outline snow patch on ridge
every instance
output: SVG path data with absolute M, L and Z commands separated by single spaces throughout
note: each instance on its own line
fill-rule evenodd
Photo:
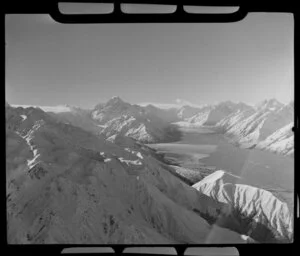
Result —
M 143 157 L 141 153 L 137 151 L 132 150 L 128 148 L 125 148 L 125 151 L 129 152 L 135 155 L 141 159 L 143 159 Z
M 106 139 L 108 141 L 113 143 L 115 140 L 117 135 L 115 134 L 111 136 Z
M 238 215 L 242 215 L 251 216 L 251 219 L 263 225 L 276 234 L 276 239 L 281 239 L 285 241 L 291 241 L 293 232 L 293 213 L 289 211 L 287 204 L 281 201 L 270 192 L 266 190 L 251 186 L 242 184 L 238 184 L 238 179 L 231 175 L 221 170 L 219 170 L 208 176 L 199 182 L 193 185 L 195 189 L 219 202 L 227 204 L 234 209 L 239 211 Z M 256 232 L 255 236 L 260 236 Z
M 25 115 L 19 115 L 22 117 L 22 121 L 26 120 L 27 118 L 27 116 Z
M 40 155 L 37 150 L 38 149 L 34 149 L 33 151 L 33 155 L 34 155 L 33 159 L 29 160 L 27 160 L 27 164 L 30 169 L 35 166 L 36 162 L 37 159 Z M 32 150 L 32 146 L 30 144 L 30 146 Z
M 292 155 L 294 152 L 294 137 L 292 129 L 292 128 L 294 124 L 293 122 L 278 130 L 269 136 L 264 140 L 260 142 L 257 146 L 257 148 L 262 149 L 266 149 L 273 152 L 278 153 L 280 153 L 286 155 Z
M 132 164 L 133 165 L 142 165 L 142 162 L 138 160 L 127 160 L 122 157 L 117 158 L 122 162 L 124 162 L 128 165 Z

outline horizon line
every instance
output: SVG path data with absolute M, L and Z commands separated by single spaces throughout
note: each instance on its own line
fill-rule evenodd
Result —
M 149 102 L 131 103 L 127 101 L 125 101 L 120 97 L 118 96 L 122 101 L 127 102 L 133 105 L 138 105 L 144 107 L 151 105 L 158 108 L 163 109 L 180 108 L 186 106 L 188 106 L 196 108 L 202 108 L 206 106 L 215 105 L 225 102 L 231 102 L 235 104 L 237 104 L 242 103 L 250 106 L 253 107 L 265 101 L 274 100 L 274 99 L 280 103 L 284 105 L 287 105 L 294 101 L 294 99 L 292 99 L 287 103 L 283 103 L 274 97 L 272 98 L 268 98 L 259 102 L 254 104 L 252 103 L 248 103 L 241 101 L 234 101 L 230 100 L 216 101 L 212 103 L 200 104 L 202 105 L 192 103 L 187 101 L 185 101 L 181 103 L 165 103 Z M 67 104 L 47 105 L 25 104 L 10 104 L 10 103 L 6 101 L 10 106 L 17 107 L 24 107 L 22 108 L 34 107 L 57 110 L 60 109 L 67 109 L 72 107 L 74 108 L 87 109 L 85 110 L 93 109 L 99 104 L 105 104 L 111 99 L 115 98 L 117 96 L 114 96 L 104 102 L 95 104 L 94 107 L 88 107 L 90 108 L 76 106 L 76 105 Z

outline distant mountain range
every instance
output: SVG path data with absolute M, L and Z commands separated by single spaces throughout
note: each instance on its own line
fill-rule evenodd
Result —
M 180 139 L 180 130 L 177 128 L 181 126 L 191 127 L 208 126 L 212 127 L 217 131 L 225 134 L 231 142 L 245 148 L 257 148 L 274 152 L 280 154 L 294 156 L 293 132 L 288 128 L 293 126 L 294 118 L 294 105 L 293 101 L 286 105 L 281 103 L 275 99 L 264 100 L 255 106 L 251 106 L 244 103 L 234 103 L 229 101 L 198 107 L 185 105 L 179 108 L 160 108 L 150 104 L 146 106 L 142 106 L 125 102 L 117 96 L 104 103 L 97 104 L 92 110 L 86 110 L 66 105 L 56 107 L 41 107 L 54 118 L 62 122 L 71 124 L 82 128 L 95 134 L 101 134 L 111 141 L 118 135 L 130 137 L 142 142 L 152 143 L 159 142 L 174 141 Z
M 293 156 L 294 152 L 294 136 L 292 129 L 294 122 L 294 106 L 293 101 L 286 105 L 284 105 L 273 99 L 268 101 L 263 102 L 254 108 L 249 108 L 243 111 L 237 111 L 219 121 L 216 125 L 219 128 L 230 138 L 230 141 L 242 147 L 249 148 L 255 147 L 261 149 L 268 150 L 277 153 L 285 155 Z

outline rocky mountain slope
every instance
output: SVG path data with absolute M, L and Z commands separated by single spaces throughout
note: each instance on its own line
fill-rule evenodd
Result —
M 90 117 L 90 114 L 91 110 L 88 110 L 77 107 L 71 106 L 65 106 L 65 108 L 61 108 L 58 112 L 53 109 L 46 109 L 48 114 L 58 121 L 61 122 L 74 125 L 74 126 L 79 127 L 85 130 L 93 133 L 97 135 L 98 134 L 100 133 L 99 127 L 95 121 Z
M 230 138 L 230 141 L 242 147 L 255 147 L 286 155 L 291 155 L 292 151 L 294 138 L 291 130 L 294 117 L 294 112 L 293 101 L 290 104 L 284 105 L 273 99 L 268 101 L 264 101 L 253 109 L 249 109 L 236 112 L 221 120 L 217 125 L 218 129 L 223 131 L 226 136 Z M 274 141 L 273 135 L 271 138 L 267 138 L 275 133 L 276 143 L 271 146 L 270 140 Z M 284 129 L 285 134 L 283 137 L 281 129 L 285 127 L 290 127 Z
M 195 127 L 204 125 L 213 126 L 231 114 L 236 112 L 239 111 L 243 111 L 251 108 L 251 107 L 243 103 L 234 103 L 230 101 L 224 101 L 226 102 L 221 102 L 217 104 L 207 105 L 203 107 L 198 109 L 198 111 L 195 110 L 195 114 L 193 115 L 186 116 L 176 123 L 181 126 L 191 126 Z
M 252 241 L 256 238 L 259 242 L 275 241 L 268 228 L 264 237 L 251 237 L 248 229 L 236 229 L 234 225 L 223 225 L 218 222 L 221 213 L 227 212 L 231 205 L 227 201 L 217 200 L 211 194 L 201 190 L 203 186 L 190 187 L 173 174 L 176 170 L 157 159 L 155 152 L 136 140 L 120 133 L 116 135 L 112 143 L 103 135 L 93 133 L 72 125 L 60 122 L 53 116 L 37 108 L 14 108 L 6 105 L 6 162 L 8 239 L 8 243 L 153 243 L 242 243 Z M 275 236 L 276 241 L 285 241 L 286 229 L 281 228 L 285 232 Z M 271 216 L 270 222 L 281 222 L 280 213 Z M 260 194 L 251 198 L 261 204 Z M 248 219 L 238 219 L 239 223 L 247 223 Z M 215 185 L 213 194 L 220 190 Z M 246 194 L 241 190 L 241 197 Z M 246 199 L 244 207 L 248 207 Z M 267 221 L 263 218 L 264 226 Z M 274 210 L 284 209 L 278 207 Z
M 294 154 L 294 137 L 292 129 L 294 125 L 295 124 L 291 123 L 287 125 L 286 125 L 270 135 L 264 140 L 258 143 L 256 147 L 257 148 L 270 151 L 276 153 L 291 156 L 295 155 Z
M 237 232 L 242 232 L 257 241 L 274 241 L 289 242 L 293 239 L 292 235 L 293 231 L 293 217 L 288 208 L 287 204 L 282 202 L 271 193 L 265 190 L 243 184 L 238 184 L 238 178 L 224 171 L 219 170 L 201 180 L 201 181 L 192 186 L 202 193 L 209 196 L 219 202 L 224 203 L 229 206 L 228 212 L 223 212 L 217 222 L 220 226 L 229 227 Z
M 40 109 L 17 109 L 8 107 L 6 118 L 6 151 L 8 242 L 13 243 L 205 243 L 213 227 L 198 213 L 213 214 L 219 206 L 211 199 L 185 184 L 172 174 L 164 164 L 155 159 L 151 150 L 129 138 L 118 136 L 117 143 L 112 143 L 100 137 L 69 124 L 59 123 Z M 233 234 L 239 238 L 239 242 L 246 242 L 238 234 L 227 229 L 221 229 L 224 234 Z M 213 235 L 210 235 L 210 242 L 214 242 Z

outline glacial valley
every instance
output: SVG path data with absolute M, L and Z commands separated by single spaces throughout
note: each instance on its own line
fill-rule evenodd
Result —
M 98 104 L 91 111 L 69 106 L 54 108 L 31 106 L 12 106 L 6 103 L 6 174 L 8 242 L 12 244 L 60 243 L 83 244 L 161 244 L 248 243 L 289 243 L 293 241 L 294 147 L 293 140 L 293 102 L 285 106 L 274 99 L 264 101 L 254 107 L 239 103 L 225 102 L 201 108 L 186 106 L 179 109 L 160 109 L 154 106 L 141 106 L 125 102 L 118 97 L 114 97 L 107 102 Z

